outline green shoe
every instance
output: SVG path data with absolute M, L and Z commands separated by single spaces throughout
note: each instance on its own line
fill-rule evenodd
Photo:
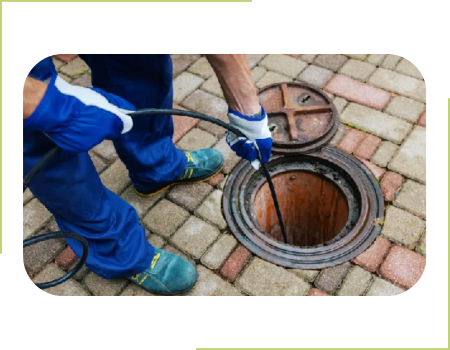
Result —
M 147 291 L 151 293 L 163 295 L 177 295 L 186 293 L 196 286 L 198 279 L 198 273 L 195 267 L 188 261 L 178 256 L 159 249 L 155 247 L 155 255 L 151 264 L 146 270 L 139 274 L 129 277 L 130 280 L 140 286 Z
M 203 149 L 190 152 L 185 152 L 188 162 L 186 167 L 180 177 L 172 182 L 159 185 L 158 187 L 146 190 L 147 191 L 136 190 L 137 193 L 142 196 L 151 196 L 162 192 L 172 186 L 177 184 L 190 183 L 198 183 L 206 181 L 213 177 L 220 172 L 223 167 L 224 161 L 222 154 L 214 149 L 211 148 L 207 149 Z

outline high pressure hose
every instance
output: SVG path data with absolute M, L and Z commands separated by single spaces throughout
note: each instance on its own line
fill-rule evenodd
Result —
M 81 244 L 83 249 L 81 258 L 75 266 L 66 274 L 55 280 L 48 282 L 36 284 L 36 286 L 42 289 L 53 287 L 64 282 L 74 276 L 81 268 L 87 260 L 89 249 L 87 241 L 79 234 L 72 232 L 55 231 L 30 238 L 23 241 L 23 248 L 51 239 L 64 238 L 73 239 L 77 241 Z M 135 117 L 149 115 L 159 115 L 163 114 L 184 116 L 207 121 L 220 126 L 234 133 L 239 137 L 246 137 L 240 130 L 220 120 L 204 114 L 185 110 L 171 109 L 142 109 L 129 113 L 128 116 Z M 59 152 L 60 149 L 57 145 L 41 158 L 38 162 L 30 171 L 23 180 L 23 193 L 27 189 L 30 183 L 40 170 L 54 158 Z M 284 241 L 287 245 L 287 237 L 284 224 L 278 202 L 275 190 L 267 164 L 260 164 L 269 185 L 270 189 Z

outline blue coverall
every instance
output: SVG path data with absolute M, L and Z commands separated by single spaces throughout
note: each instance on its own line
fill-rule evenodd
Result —
M 140 225 L 138 216 L 134 208 L 121 198 L 104 187 L 87 152 L 75 155 L 60 152 L 34 179 L 30 185 L 31 191 L 47 208 L 54 216 L 61 230 L 75 232 L 84 236 L 89 243 L 90 251 L 86 264 L 90 270 L 105 278 L 112 278 L 135 275 L 148 268 L 154 255 L 154 248 L 146 241 L 144 228 Z M 173 108 L 172 64 L 170 55 L 79 55 L 91 68 L 93 86 L 117 95 L 129 101 L 137 108 Z M 174 128 L 171 116 L 165 115 L 134 118 L 134 126 L 131 131 L 114 140 L 114 145 L 119 156 L 128 169 L 131 181 L 137 190 L 148 191 L 158 187 L 179 177 L 187 165 L 187 159 L 183 152 L 177 149 L 172 142 Z M 23 170 L 25 176 L 41 157 L 56 145 L 45 134 L 23 129 Z M 30 73 L 31 77 L 43 80 L 55 69 L 50 56 L 37 64 Z M 81 255 L 81 245 L 69 239 L 69 244 L 77 255 Z

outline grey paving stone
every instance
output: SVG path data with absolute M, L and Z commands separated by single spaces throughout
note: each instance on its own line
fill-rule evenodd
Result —
M 417 125 L 388 165 L 389 169 L 402 174 L 412 179 L 417 180 L 422 183 L 426 183 L 426 129 Z
M 326 84 L 331 78 L 334 74 L 333 72 L 327 69 L 313 65 L 310 65 L 299 75 L 298 80 L 314 86 L 316 87 L 323 88 Z
M 44 292 L 54 295 L 61 296 L 87 296 L 89 295 L 83 287 L 76 280 L 70 279 L 63 283 L 51 288 L 45 289 Z M 66 273 L 53 263 L 51 263 L 33 279 L 33 283 L 41 283 L 48 282 L 61 277 Z
M 201 89 L 205 91 L 218 97 L 223 98 L 224 96 L 220 84 L 216 75 L 214 75 L 202 84 Z
M 394 205 L 401 208 L 406 210 L 420 217 L 425 218 L 426 216 L 426 186 L 418 183 L 411 180 L 406 180 L 406 181 L 400 190 L 398 194 L 394 200 Z
M 399 147 L 399 146 L 396 145 L 388 141 L 382 141 L 379 147 L 371 159 L 372 162 L 381 167 L 387 167 L 388 164 L 394 155 L 397 151 Z
M 155 234 L 149 234 L 147 237 L 147 241 L 153 246 L 158 248 L 161 249 L 164 247 L 165 243 L 164 239 L 161 237 Z
M 262 260 L 258 258 L 254 258 L 247 267 L 235 283 L 238 288 L 251 295 L 281 296 L 290 295 L 302 296 L 307 294 L 311 286 L 302 279 L 289 272 L 283 268 Z
M 332 138 L 328 144 L 330 146 L 336 147 L 338 143 L 339 143 L 346 133 L 347 133 L 348 129 L 344 124 L 339 124 L 338 130 L 337 131 L 333 138 Z
M 81 58 L 77 57 L 76 57 L 68 63 L 60 68 L 60 72 L 61 72 L 68 76 L 72 78 L 75 78 L 86 73 L 88 70 L 89 72 L 89 67 Z
M 409 61 L 406 59 L 402 59 L 395 69 L 395 71 L 396 71 L 402 74 L 410 76 L 414 78 L 420 79 L 424 79 L 421 73 L 417 67 Z
M 387 55 L 381 54 L 371 54 L 366 58 L 366 62 L 367 62 L 374 65 L 378 66 L 382 63 L 386 56 Z
M 99 176 L 102 182 L 108 189 L 117 194 L 119 194 L 125 190 L 131 183 L 129 176 L 128 171 L 124 164 L 118 159 L 108 168 Z
M 322 270 L 318 277 L 316 278 L 314 283 L 316 287 L 325 291 L 329 294 L 333 294 L 337 289 L 347 274 L 351 266 L 350 262 L 346 262 L 346 263 L 332 267 L 327 268 Z
M 347 62 L 348 58 L 342 55 L 336 54 L 320 54 L 314 59 L 314 64 L 328 69 L 333 71 L 336 72 Z
M 101 157 L 111 163 L 115 161 L 116 160 L 118 156 L 116 152 L 112 141 L 108 140 L 105 140 L 93 148 L 93 151 Z
M 382 138 L 386 139 L 395 143 L 400 144 L 410 131 L 412 127 L 410 124 L 403 120 L 361 105 L 353 103 L 350 103 L 341 115 L 341 121 L 346 124 L 376 135 Z
M 50 219 L 52 215 L 41 202 L 34 198 L 23 207 L 23 239 L 28 238 L 33 235 L 40 230 L 45 223 Z
M 55 67 L 56 71 L 60 71 L 58 70 L 66 63 L 54 57 L 52 57 L 52 60 Z
M 391 55 L 391 54 L 386 56 L 381 65 L 381 67 L 386 69 L 393 70 L 398 63 L 401 59 L 401 57 L 396 55 Z
M 199 112 L 219 119 L 227 123 L 229 122 L 227 116 L 228 110 L 228 106 L 224 100 L 218 97 L 203 91 L 197 90 L 187 98 L 183 101 L 182 106 L 190 110 Z M 225 134 L 226 130 L 223 128 L 214 124 L 204 121 L 200 121 L 197 125 L 199 128 L 204 130 L 217 137 L 219 137 Z
M 25 204 L 30 201 L 34 197 L 31 191 L 27 188 L 25 192 L 23 194 L 23 204 Z
M 172 57 L 173 69 L 173 75 L 176 76 L 180 74 L 181 72 L 185 70 L 192 64 L 201 57 L 199 54 L 172 54 L 171 57 Z
M 72 81 L 72 85 L 74 85 L 86 87 L 92 87 L 92 79 L 90 74 L 84 74 L 80 76 Z
M 426 232 L 424 232 L 424 233 L 419 241 L 419 242 L 415 250 L 417 252 L 423 255 L 426 255 Z
M 103 159 L 99 157 L 96 153 L 91 150 L 88 152 L 92 161 L 97 172 L 97 173 L 101 173 L 102 171 L 106 169 L 107 165 Z
M 59 71 L 58 75 L 60 78 L 69 83 L 71 83 L 73 79 L 66 75 L 60 72 Z
M 369 285 L 372 278 L 371 273 L 358 266 L 353 266 L 350 270 L 344 280 L 337 294 L 339 296 L 359 296 L 363 294 Z
M 272 55 L 268 55 L 258 64 L 268 70 L 276 72 L 289 77 L 294 78 L 298 76 L 302 70 L 303 70 L 307 67 L 306 63 L 300 60 L 294 58 L 290 56 L 276 54 Z
M 202 264 L 213 270 L 218 269 L 233 250 L 237 243 L 236 239 L 232 235 L 226 234 L 222 234 L 219 238 L 210 248 L 203 256 L 201 259 Z
M 368 289 L 367 296 L 394 296 L 400 294 L 404 292 L 404 290 L 378 277 L 374 277 L 374 281 L 370 288 Z
M 170 238 L 172 243 L 181 250 L 191 255 L 199 260 L 208 248 L 216 239 L 220 233 L 217 228 L 193 216 Z
M 375 71 L 369 80 L 369 83 L 375 86 L 379 87 L 388 91 L 392 92 L 409 97 L 421 102 L 425 103 L 426 99 L 426 90 L 425 83 L 421 80 L 420 80 L 385 69 L 380 68 Z
M 340 73 L 351 77 L 364 82 L 368 79 L 371 74 L 375 71 L 376 67 L 373 65 L 359 60 L 351 59 L 345 63 L 340 69 Z
M 199 280 L 197 285 L 192 291 L 187 294 L 187 296 L 242 296 L 242 293 L 238 290 L 232 285 L 228 283 L 223 280 L 218 276 L 204 267 L 200 265 L 197 268 L 199 275 Z
M 342 113 L 344 109 L 348 104 L 348 101 L 345 99 L 341 97 L 335 97 L 333 101 L 334 104 L 338 111 L 339 115 L 342 114 Z
M 320 272 L 320 270 L 304 270 L 290 269 L 289 271 L 292 273 L 308 282 L 312 283 L 318 275 Z
M 230 173 L 233 168 L 241 161 L 241 158 L 236 155 L 234 151 L 232 151 L 228 144 L 226 142 L 226 138 L 224 137 L 218 142 L 214 148 L 215 149 L 221 152 L 224 158 L 224 165 L 222 171 L 222 172 L 226 174 Z
M 142 288 L 134 283 L 130 283 L 120 294 L 120 296 L 155 296 L 155 295 L 146 291 Z
M 345 54 L 346 56 L 359 60 L 363 60 L 369 55 L 365 54 Z
M 275 72 L 269 71 L 257 82 L 256 86 L 259 88 L 262 88 L 269 85 L 276 84 L 284 82 L 289 82 L 293 80 L 291 78 L 281 74 Z
M 182 101 L 199 87 L 205 81 L 198 76 L 187 72 L 183 72 L 174 80 L 173 85 L 174 95 L 173 100 L 178 103 L 182 102 Z
M 207 60 L 206 57 L 202 57 L 192 65 L 188 68 L 188 72 L 195 74 L 199 76 L 204 79 L 208 79 L 209 78 L 215 74 L 213 69 Z
M 209 195 L 196 211 L 195 214 L 199 216 L 205 220 L 219 227 L 220 231 L 226 228 L 227 224 L 223 216 L 221 206 L 222 208 L 222 198 L 223 192 L 217 189 Z
M 251 70 L 252 80 L 255 85 L 264 75 L 267 71 L 267 70 L 261 67 L 256 67 Z
M 386 211 L 385 223 L 382 229 L 382 235 L 392 241 L 403 245 L 411 249 L 413 249 L 424 231 L 425 227 L 425 222 L 416 216 L 394 206 L 389 206 Z
M 213 189 L 213 187 L 204 181 L 203 183 L 194 184 L 178 185 L 173 188 L 169 193 L 168 198 L 177 204 L 188 210 L 193 212 Z
M 302 54 L 300 57 L 300 59 L 308 63 L 312 63 L 317 56 L 317 54 Z
M 393 115 L 406 120 L 412 123 L 416 122 L 422 113 L 425 108 L 425 104 L 402 96 L 397 96 L 392 99 L 384 111 L 389 114 Z
M 86 266 L 85 264 L 74 276 L 73 278 L 78 281 L 81 282 L 84 277 L 90 272 L 91 272 Z M 72 269 L 77 262 L 77 261 L 76 261 L 72 267 L 71 267 Z
M 129 282 L 129 280 L 125 278 L 111 279 L 107 280 L 91 272 L 83 280 L 83 282 L 89 291 L 95 296 L 114 296 L 119 294 L 125 287 Z
M 248 54 L 247 56 L 248 64 L 250 69 L 254 68 L 266 55 L 264 54 Z
M 144 225 L 151 231 L 163 237 L 170 237 L 189 217 L 189 213 L 184 209 L 169 201 L 165 199 L 163 199 L 155 205 L 144 218 L 143 221 Z
M 217 141 L 216 137 L 207 132 L 202 130 L 198 128 L 193 128 L 184 136 L 182 138 L 177 144 L 178 148 L 184 151 L 192 151 L 205 148 L 209 148 L 214 145 Z
M 147 213 L 149 209 L 155 205 L 166 193 L 166 191 L 147 197 L 141 196 L 136 193 L 134 186 L 130 186 L 122 193 L 121 197 L 136 209 L 139 217 L 141 217 Z

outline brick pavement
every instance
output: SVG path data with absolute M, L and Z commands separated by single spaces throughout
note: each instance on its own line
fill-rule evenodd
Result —
M 395 55 L 342 54 L 338 55 L 294 54 L 284 55 L 251 54 L 248 59 L 255 85 L 260 88 L 270 84 L 288 81 L 301 81 L 323 89 L 334 101 L 339 113 L 341 123 L 337 134 L 330 144 L 360 159 L 378 179 L 386 202 L 386 212 L 381 234 L 367 250 L 351 261 L 338 266 L 321 270 L 295 270 L 282 268 L 254 256 L 231 235 L 221 212 L 222 191 L 227 175 L 239 161 L 224 140 L 225 130 L 207 123 L 176 117 L 174 141 L 180 149 L 187 150 L 212 146 L 224 154 L 225 166 L 223 172 L 207 183 L 185 186 L 179 185 L 152 198 L 141 198 L 135 194 L 128 178 L 126 169 L 118 158 L 111 141 L 104 141 L 89 153 L 104 184 L 135 207 L 147 232 L 147 239 L 154 245 L 185 257 L 197 265 L 200 275 L 200 283 L 189 295 L 306 295 L 310 296 L 345 295 L 397 295 L 414 286 L 422 274 L 426 263 L 426 113 L 425 84 L 419 71 L 407 60 Z M 226 120 L 226 103 L 214 72 L 202 54 L 173 55 L 175 106 L 202 112 Z M 59 277 L 78 260 L 65 242 L 60 240 L 24 249 L 24 263 L 29 276 L 37 283 Z M 84 267 L 72 280 L 46 291 L 59 295 L 90 295 L 153 296 L 124 279 L 106 281 Z M 27 189 L 23 199 L 23 239 L 57 229 L 55 221 L 42 204 Z M 76 55 L 64 54 L 53 58 L 60 75 L 66 80 L 76 85 L 91 86 L 90 70 Z M 168 213 L 171 221 L 157 219 Z

